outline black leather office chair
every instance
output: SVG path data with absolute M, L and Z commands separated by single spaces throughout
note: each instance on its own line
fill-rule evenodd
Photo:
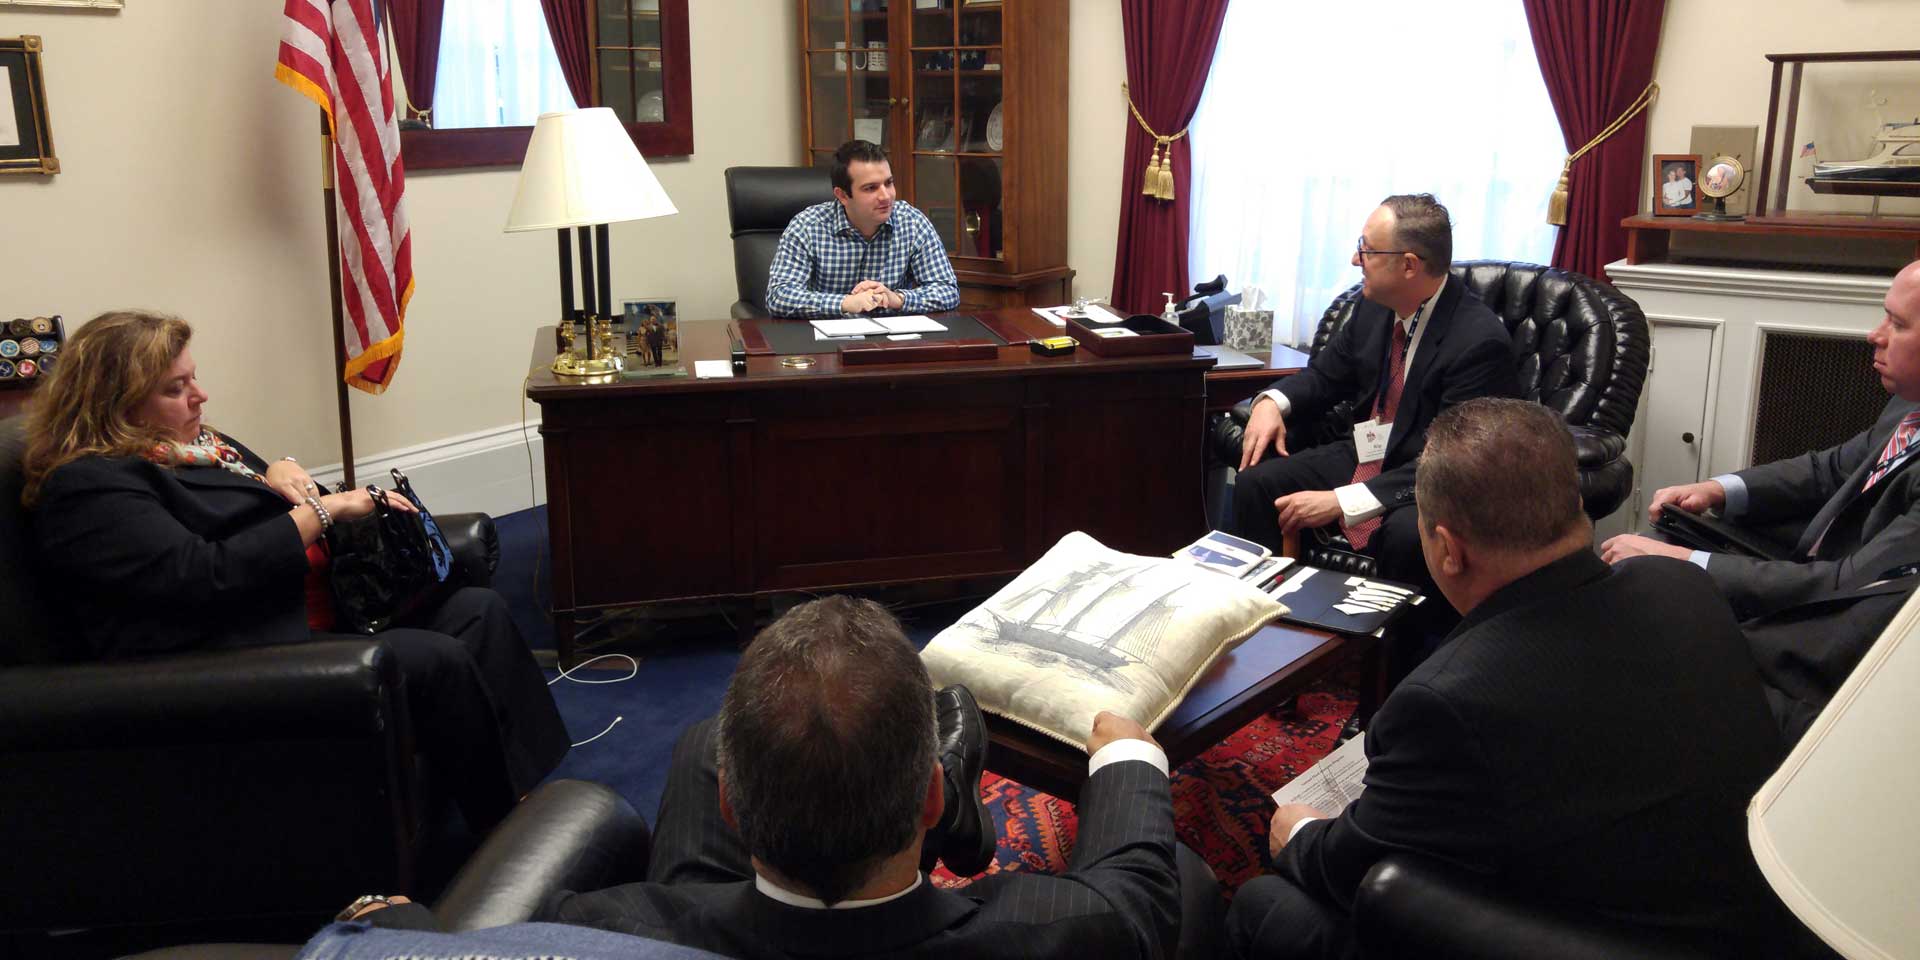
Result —
M 784 229 L 795 214 L 810 205 L 834 199 L 829 171 L 810 167 L 732 167 L 724 172 L 739 299 L 731 306 L 731 317 L 740 319 L 770 316 L 765 302 L 769 268 Z
M 1638 305 L 1609 284 L 1558 268 L 1504 261 L 1455 262 L 1450 274 L 1465 284 L 1501 318 L 1511 334 L 1521 396 L 1560 412 L 1573 431 L 1580 472 L 1580 486 L 1586 513 L 1596 521 L 1617 509 L 1631 492 L 1633 467 L 1623 454 L 1650 362 L 1648 324 Z M 1221 463 L 1238 464 L 1243 430 L 1253 401 L 1237 404 L 1228 420 L 1210 425 L 1210 451 Z M 1297 450 L 1346 435 L 1352 416 L 1345 403 L 1319 424 L 1288 424 L 1288 446 Z M 1309 352 L 1317 354 L 1351 316 L 1361 296 L 1358 283 L 1335 298 L 1322 316 Z
M 23 419 L 0 420 L 0 662 L 0 878 L 0 955 L 48 956 L 47 930 L 115 927 L 136 943 L 140 932 L 200 923 L 293 921 L 305 925 L 339 908 L 343 890 L 412 889 L 444 852 L 450 806 L 416 762 L 397 662 L 382 640 L 346 640 L 200 651 L 107 662 L 74 662 L 58 609 L 51 609 L 22 505 Z M 437 517 L 470 581 L 486 581 L 498 556 L 492 519 L 474 514 Z

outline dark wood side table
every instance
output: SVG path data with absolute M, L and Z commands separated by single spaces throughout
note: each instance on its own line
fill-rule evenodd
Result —
M 1254 396 L 1269 386 L 1276 380 L 1305 368 L 1309 359 L 1307 353 L 1279 344 L 1270 351 L 1254 351 L 1247 354 L 1267 361 L 1264 366 L 1227 370 L 1209 370 L 1206 375 L 1207 395 L 1207 413 L 1225 412 L 1240 402 Z
M 1253 719 L 1283 703 L 1352 658 L 1369 653 L 1376 641 L 1372 636 L 1348 636 L 1284 624 L 1271 624 L 1216 660 L 1175 711 L 1153 734 L 1174 768 L 1195 757 Z M 1036 789 L 1074 801 L 1086 776 L 1088 757 L 1084 751 L 989 713 L 986 718 L 990 741 L 986 768 Z

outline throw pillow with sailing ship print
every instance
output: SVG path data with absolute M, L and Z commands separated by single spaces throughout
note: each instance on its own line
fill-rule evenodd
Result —
M 936 686 L 966 683 L 984 709 L 1076 746 L 1083 745 L 1098 711 L 1111 710 L 1153 728 L 1164 719 L 1217 656 L 1287 611 L 1284 605 L 1254 586 L 1181 560 L 1133 555 L 1111 550 L 1082 532 L 1067 535 L 1016 579 L 934 638 L 922 655 Z

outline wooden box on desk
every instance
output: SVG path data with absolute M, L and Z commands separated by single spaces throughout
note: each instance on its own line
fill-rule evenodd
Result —
M 1181 327 L 1155 317 L 1136 315 L 1119 323 L 1090 325 L 1074 317 L 1067 317 L 1067 332 L 1082 346 L 1094 354 L 1105 357 L 1115 357 L 1166 354 L 1193 354 L 1195 335 Z M 1135 331 L 1136 336 L 1111 337 L 1099 335 L 1096 329 L 1122 327 Z

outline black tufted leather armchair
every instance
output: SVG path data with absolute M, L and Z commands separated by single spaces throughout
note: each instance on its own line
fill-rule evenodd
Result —
M 1640 307 L 1611 285 L 1557 268 L 1502 261 L 1468 261 L 1452 265 L 1451 276 L 1463 282 L 1504 321 L 1512 337 L 1521 395 L 1558 411 L 1572 428 L 1580 470 L 1580 486 L 1586 513 L 1596 521 L 1617 509 L 1632 491 L 1632 465 L 1623 455 L 1649 365 L 1649 331 Z M 1236 405 L 1228 418 L 1210 428 L 1209 448 L 1220 462 L 1238 464 L 1242 432 L 1252 403 Z M 1302 448 L 1343 436 L 1352 413 L 1344 404 L 1319 424 L 1288 426 L 1289 447 Z M 1317 354 L 1351 315 L 1361 296 L 1358 284 L 1339 295 L 1326 310 L 1314 336 L 1310 352 Z
M 782 232 L 794 215 L 807 206 L 834 199 L 829 172 L 823 169 L 807 167 L 731 167 L 724 172 L 739 300 L 730 308 L 733 319 L 767 317 L 766 292 L 769 269 Z
M 352 896 L 374 889 L 411 890 L 445 842 L 435 833 L 447 804 L 413 759 L 411 727 L 397 662 L 379 639 L 343 640 L 193 652 L 111 662 L 72 662 L 63 653 L 60 611 L 48 609 L 21 498 L 22 418 L 0 421 L 0 685 L 0 923 L 0 955 L 53 956 L 46 930 L 115 928 L 130 941 L 184 924 L 292 920 L 309 930 Z M 491 518 L 473 514 L 437 517 L 471 583 L 489 580 L 498 550 Z

